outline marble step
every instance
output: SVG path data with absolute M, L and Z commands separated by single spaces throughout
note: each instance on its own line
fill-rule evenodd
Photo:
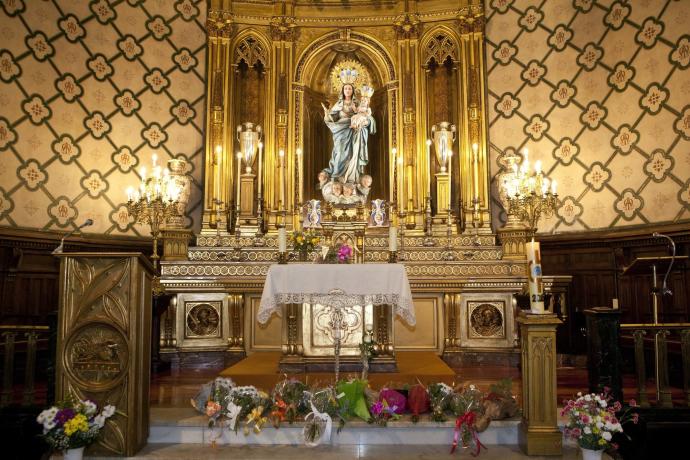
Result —
M 246 436 L 241 428 L 237 434 L 225 428 L 216 427 L 212 429 L 208 427 L 207 418 L 198 414 L 190 408 L 152 408 L 150 430 L 148 444 L 210 444 L 214 442 L 220 445 L 303 445 L 302 433 L 304 422 L 297 422 L 292 425 L 284 422 L 278 430 L 269 424 L 265 425 L 260 434 L 250 433 Z M 454 420 L 441 423 L 422 420 L 415 424 L 407 417 L 401 420 L 388 423 L 387 428 L 370 425 L 363 421 L 351 421 L 337 434 L 337 425 L 334 424 L 331 442 L 335 445 L 441 445 L 450 446 L 453 440 Z M 481 442 L 486 445 L 518 445 L 518 418 L 492 422 L 486 431 L 479 434 Z

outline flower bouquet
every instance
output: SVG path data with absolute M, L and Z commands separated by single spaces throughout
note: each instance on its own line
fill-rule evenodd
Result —
M 583 455 L 588 451 L 600 451 L 596 454 L 599 458 L 603 450 L 610 448 L 617 448 L 616 444 L 611 442 L 614 434 L 623 432 L 622 424 L 628 421 L 638 422 L 638 413 L 631 414 L 628 409 L 618 416 L 622 409 L 621 403 L 612 399 L 606 388 L 603 394 L 585 394 L 577 393 L 577 399 L 564 401 L 564 407 L 560 415 L 567 417 L 568 421 L 564 431 L 566 438 L 574 439 L 583 451 Z M 631 408 L 636 405 L 634 400 L 630 404 Z
M 313 251 L 318 244 L 320 240 L 316 233 L 312 230 L 307 230 L 306 232 L 295 230 L 290 237 L 294 250 L 299 256 L 300 260 L 306 261 L 309 252 Z
M 83 448 L 93 443 L 97 438 L 107 419 L 115 413 L 115 407 L 107 404 L 100 413 L 96 404 L 89 400 L 83 400 L 76 398 L 70 398 L 41 412 L 37 418 L 37 422 L 43 426 L 43 438 L 56 450 L 64 451 L 74 458 L 80 458 L 83 453 Z M 68 452 L 74 450 L 78 452 Z
M 487 428 L 490 421 L 489 417 L 484 417 L 484 407 L 482 403 L 485 395 L 473 385 L 468 385 L 453 393 L 449 405 L 456 417 L 456 421 L 453 440 L 451 449 L 451 453 L 455 452 L 458 445 L 461 444 L 463 448 L 473 447 L 472 455 L 477 456 L 480 452 L 482 447 L 486 447 L 479 440 L 478 432 L 483 431 Z
M 339 243 L 334 247 L 324 247 L 324 254 L 322 254 L 321 258 L 324 263 L 334 264 L 337 263 L 350 263 L 351 260 L 354 253 L 353 247 L 343 243 Z

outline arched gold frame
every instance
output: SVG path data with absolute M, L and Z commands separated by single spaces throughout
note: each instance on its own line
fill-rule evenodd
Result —
M 398 83 L 396 71 L 390 51 L 379 41 L 369 35 L 349 30 L 342 32 L 338 31 L 325 34 L 315 39 L 303 50 L 298 59 L 294 70 L 292 88 L 292 119 L 290 125 L 294 127 L 290 132 L 292 137 L 289 141 L 294 149 L 301 148 L 303 133 L 304 102 L 303 93 L 305 85 L 304 75 L 308 75 L 318 64 L 317 57 L 331 46 L 342 41 L 346 41 L 359 46 L 366 51 L 378 74 L 388 94 L 387 101 L 389 113 L 391 114 L 388 129 L 388 146 L 397 147 L 397 134 L 399 130 L 397 113 L 398 101 Z M 389 200 L 394 200 L 393 194 L 394 186 L 392 173 L 389 183 Z M 395 167 L 393 162 L 390 167 Z

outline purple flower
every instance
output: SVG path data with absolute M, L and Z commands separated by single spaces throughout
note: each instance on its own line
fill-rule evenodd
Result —
M 64 408 L 66 409 L 61 409 L 57 414 L 55 418 L 55 420 L 59 425 L 63 425 L 68 421 L 72 419 L 75 415 L 75 413 L 73 409 L 69 408 Z
M 343 245 L 339 248 L 338 253 L 338 258 L 340 261 L 344 261 L 348 259 L 352 256 L 352 248 L 347 245 Z
M 384 405 L 381 401 L 377 401 L 376 403 L 371 406 L 371 412 L 374 416 L 378 416 L 381 414 L 384 409 Z

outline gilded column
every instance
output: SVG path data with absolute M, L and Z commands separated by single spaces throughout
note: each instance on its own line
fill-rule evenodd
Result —
M 400 58 L 400 70 L 402 89 L 403 141 L 398 147 L 403 157 L 403 167 L 401 168 L 403 189 L 399 193 L 402 199 L 400 210 L 404 209 L 407 215 L 406 228 L 413 229 L 423 214 L 420 210 L 420 206 L 423 202 L 424 190 L 418 189 L 423 183 L 420 179 L 421 170 L 418 152 L 425 152 L 424 148 L 420 149 L 417 143 L 415 87 L 417 89 L 417 67 L 416 63 L 418 43 L 418 28 L 419 20 L 416 13 L 405 13 L 396 18 L 394 25 L 397 36 L 398 54 Z
M 208 58 L 208 72 L 207 87 L 208 101 L 207 105 L 204 192 L 204 210 L 202 220 L 202 233 L 227 233 L 227 210 L 231 199 L 232 177 L 229 161 L 231 157 L 230 146 L 227 141 L 227 117 L 225 107 L 229 90 L 226 69 L 230 68 L 229 63 L 229 44 L 234 28 L 231 13 L 211 9 L 207 20 Z
M 462 86 L 466 104 L 462 123 L 463 141 L 460 147 L 462 155 L 461 162 L 462 176 L 465 180 L 462 185 L 465 232 L 491 233 L 488 158 L 487 125 L 486 113 L 483 109 L 486 105 L 486 92 L 484 76 L 486 72 L 484 54 L 484 37 L 485 21 L 483 7 L 480 3 L 471 5 L 464 9 L 458 18 L 457 24 L 461 37 L 461 55 L 467 64 L 463 67 Z M 477 144 L 476 155 L 473 149 L 473 144 Z
M 294 43 L 297 32 L 293 10 L 294 6 L 283 2 L 274 4 L 274 15 L 271 20 L 270 27 L 273 48 L 272 59 L 274 71 L 271 76 L 273 95 L 270 102 L 274 107 L 269 106 L 269 113 L 275 113 L 275 133 L 273 154 L 276 180 L 274 194 L 271 207 L 277 211 L 285 210 L 289 215 L 295 210 L 295 178 L 296 170 L 295 163 L 297 146 L 293 146 L 289 141 L 294 138 L 294 133 L 288 131 L 290 85 L 293 62 Z M 284 157 L 278 158 L 279 151 L 284 151 Z M 294 221 L 289 218 L 286 223 Z
M 562 434 L 557 425 L 556 328 L 561 322 L 554 314 L 537 314 L 521 313 L 517 320 L 520 328 L 521 342 L 521 360 L 523 391 L 523 413 L 518 435 L 520 448 L 526 455 L 562 455 Z

